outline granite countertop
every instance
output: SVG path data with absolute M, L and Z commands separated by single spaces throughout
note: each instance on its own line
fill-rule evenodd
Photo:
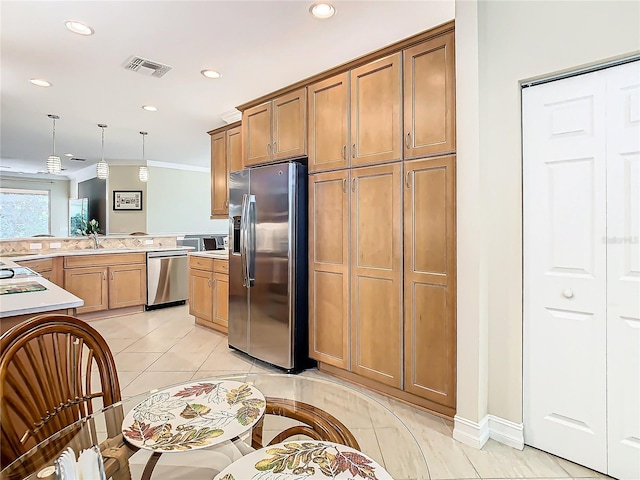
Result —
M 61 250 L 59 251 L 34 254 L 12 254 L 9 256 L 4 256 L 0 253 L 0 260 L 6 264 L 8 262 L 18 262 L 21 260 L 35 260 L 45 258 L 64 256 L 90 255 L 126 253 L 141 253 L 161 251 L 191 251 L 194 247 L 146 247 L 110 249 L 101 249 L 103 248 L 93 249 Z
M 30 292 L 15 293 L 0 295 L 0 318 L 29 314 L 45 312 L 53 310 L 72 308 L 79 307 L 85 304 L 83 300 L 40 276 L 31 276 L 29 277 L 13 278 L 0 280 L 0 287 L 5 287 L 9 285 L 19 287 L 23 284 L 34 282 L 44 287 L 45 290 Z
M 221 259 L 228 260 L 229 256 L 228 250 L 224 249 L 225 250 L 214 250 L 204 251 L 190 252 L 189 255 L 192 256 Z

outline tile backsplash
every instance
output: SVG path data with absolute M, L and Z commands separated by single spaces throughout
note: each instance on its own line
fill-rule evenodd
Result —
M 87 237 L 32 237 L 34 238 L 22 239 L 0 240 L 0 255 L 33 254 L 33 255 L 76 250 L 94 250 L 94 241 Z M 99 249 L 115 249 L 148 248 L 156 247 L 167 248 L 177 247 L 177 240 L 175 236 L 106 236 L 99 238 Z

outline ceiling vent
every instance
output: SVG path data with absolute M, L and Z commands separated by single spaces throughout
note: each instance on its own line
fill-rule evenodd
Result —
M 124 68 L 132 71 L 159 78 L 163 76 L 173 68 L 167 65 L 162 64 L 139 57 L 133 56 L 125 63 Z
M 83 162 L 84 162 L 87 160 L 83 158 L 71 157 L 73 158 L 69 158 L 70 161 Z

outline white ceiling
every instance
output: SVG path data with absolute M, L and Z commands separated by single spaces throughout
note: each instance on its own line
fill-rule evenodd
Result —
M 311 17 L 307 10 L 313 2 L 304 0 L 282 1 L 0 1 L 1 32 L 1 124 L 0 173 L 32 173 L 43 170 L 47 156 L 52 153 L 52 122 L 46 114 L 60 115 L 56 125 L 56 152 L 62 159 L 64 176 L 98 162 L 101 154 L 101 131 L 97 124 L 105 123 L 105 159 L 112 164 L 142 163 L 141 129 L 150 132 L 145 141 L 146 160 L 208 168 L 209 164 L 209 130 L 224 125 L 221 115 L 248 101 L 452 19 L 454 15 L 454 1 L 334 1 L 338 14 L 324 22 Z M 156 78 L 122 68 L 132 54 L 173 67 L 163 78 Z M 96 34 L 84 38 L 65 29 L 66 20 L 80 21 L 94 28 Z M 221 71 L 222 79 L 205 79 L 199 72 L 206 68 Z M 29 78 L 45 78 L 54 85 L 46 89 L 29 84 Z M 154 114 L 140 109 L 145 103 L 159 107 Z M 87 162 L 74 162 L 63 156 L 69 152 Z

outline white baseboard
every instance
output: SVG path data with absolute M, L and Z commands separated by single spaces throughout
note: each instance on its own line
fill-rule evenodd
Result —
M 486 415 L 478 424 L 457 415 L 454 418 L 454 423 L 453 438 L 458 441 L 474 448 L 481 449 L 489 438 L 488 419 Z
M 524 446 L 523 425 L 489 414 L 488 416 L 489 432 L 489 437 L 501 443 L 512 447 L 519 450 L 523 450 Z
M 454 416 L 454 425 L 453 438 L 458 441 L 475 448 L 481 449 L 489 438 L 522 451 L 524 447 L 523 425 L 489 414 L 484 417 L 477 423 L 458 416 Z

